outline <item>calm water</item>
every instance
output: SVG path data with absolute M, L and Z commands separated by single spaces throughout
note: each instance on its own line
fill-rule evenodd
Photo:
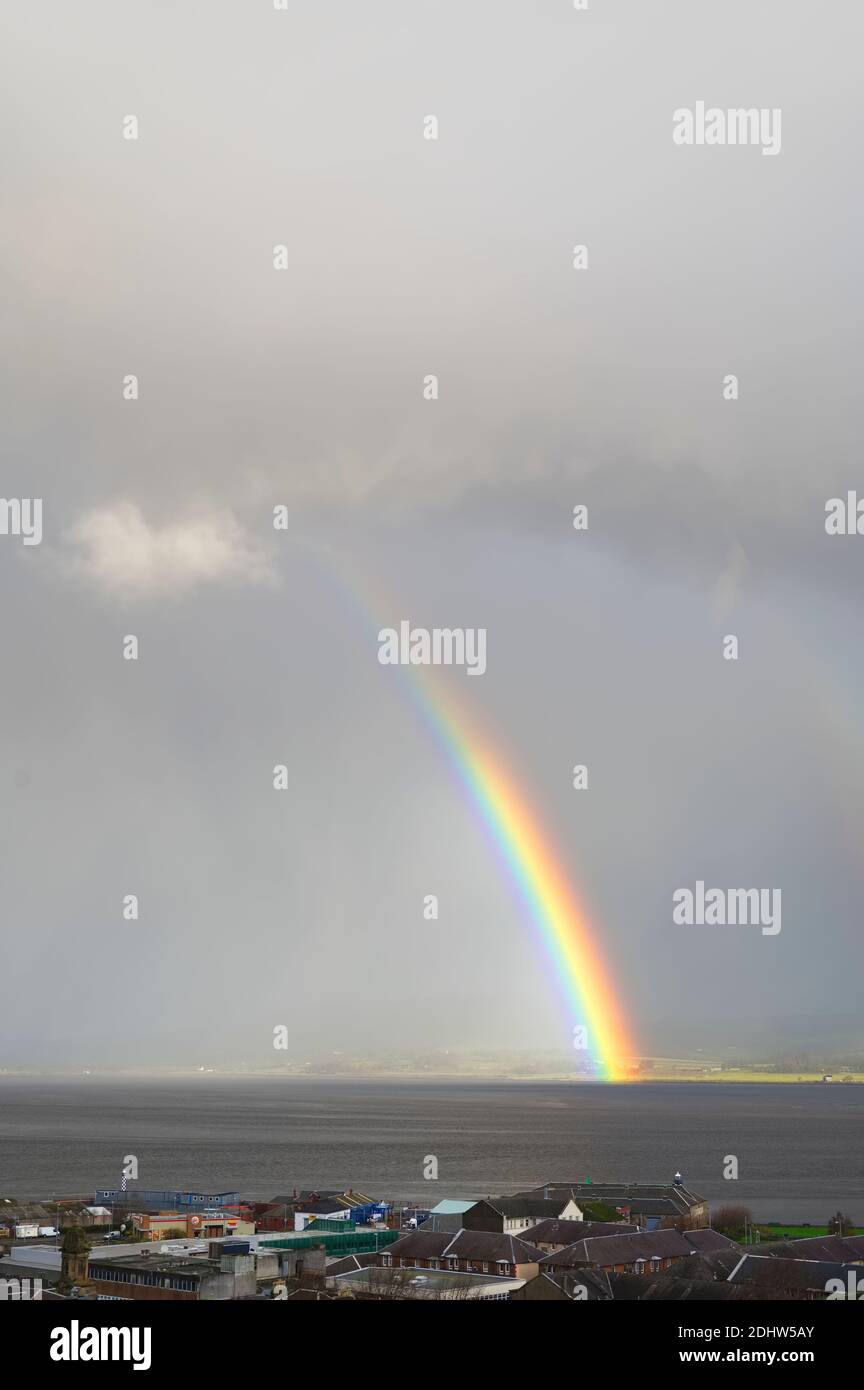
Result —
M 377 1196 L 413 1198 L 432 1205 L 443 1198 L 505 1193 L 551 1180 L 668 1181 L 679 1168 L 690 1186 L 714 1202 L 745 1202 L 759 1218 L 822 1222 L 839 1207 L 864 1225 L 864 1086 L 691 1084 L 601 1087 L 527 1083 L 343 1082 L 202 1077 L 175 1081 L 31 1080 L 0 1076 L 0 1195 L 27 1197 L 89 1193 L 97 1187 L 118 1186 L 124 1154 L 138 1156 L 140 1186 L 239 1191 L 262 1199 L 298 1187 L 355 1187 Z M 725 1155 L 738 1156 L 740 1179 L 735 1183 L 722 1178 Z M 424 1157 L 438 1158 L 439 1181 L 423 1181 Z

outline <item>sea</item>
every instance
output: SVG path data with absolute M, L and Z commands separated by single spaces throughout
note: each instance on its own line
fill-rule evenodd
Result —
M 88 1076 L 56 1079 L 0 1075 L 0 1198 L 34 1199 L 91 1194 L 98 1188 L 118 1187 L 127 1156 L 138 1159 L 138 1187 L 218 1192 L 237 1189 L 245 1198 L 264 1199 L 302 1189 L 354 1189 L 381 1199 L 410 1200 L 431 1208 L 439 1201 L 514 1193 L 549 1181 L 669 1183 L 680 1170 L 687 1186 L 714 1204 L 747 1205 L 757 1220 L 823 1224 L 839 1209 L 864 1226 L 864 1086 L 851 1084 L 689 1083 L 606 1085 L 592 1083 L 424 1080 L 324 1080 L 200 1075 L 154 1080 Z

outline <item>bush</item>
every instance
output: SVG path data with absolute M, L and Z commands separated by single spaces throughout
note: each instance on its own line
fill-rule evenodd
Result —
M 711 1225 L 713 1229 L 735 1240 L 743 1240 L 748 1228 L 752 1226 L 752 1215 L 751 1210 L 743 1206 L 728 1205 L 717 1209 L 712 1215 Z

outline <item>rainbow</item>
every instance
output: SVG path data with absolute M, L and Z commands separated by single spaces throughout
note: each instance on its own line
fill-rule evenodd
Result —
M 636 1052 L 596 939 L 597 931 L 576 895 L 542 822 L 502 755 L 474 730 L 462 709 L 434 683 L 428 667 L 404 666 L 389 668 L 401 672 L 401 685 L 441 746 L 459 782 L 463 785 L 537 930 L 554 971 L 573 1027 L 587 1029 L 586 1050 L 598 1078 L 608 1081 L 632 1080 Z M 329 564 L 326 577 L 361 611 L 367 625 L 379 630 L 373 615 L 393 606 L 372 593 L 368 580 L 339 580 Z M 370 597 L 360 600 L 361 588 Z
M 597 1075 L 608 1081 L 631 1080 L 636 1053 L 586 911 L 579 902 L 538 815 L 502 757 L 471 728 L 465 715 L 438 690 L 433 696 L 430 676 L 418 677 L 418 667 L 405 668 L 417 706 L 443 746 L 456 775 L 469 794 L 540 935 L 559 982 L 574 1026 L 587 1028 L 587 1049 Z

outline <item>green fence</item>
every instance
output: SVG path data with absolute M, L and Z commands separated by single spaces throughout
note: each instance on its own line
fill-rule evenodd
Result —
M 325 1254 L 338 1256 L 372 1252 L 385 1248 L 399 1238 L 402 1232 L 386 1229 L 379 1231 L 357 1231 L 340 1234 L 322 1232 L 316 1235 L 307 1231 L 294 1237 L 282 1237 L 260 1241 L 259 1249 L 303 1250 L 318 1246 L 324 1246 Z M 345 1224 L 339 1221 L 340 1226 Z

